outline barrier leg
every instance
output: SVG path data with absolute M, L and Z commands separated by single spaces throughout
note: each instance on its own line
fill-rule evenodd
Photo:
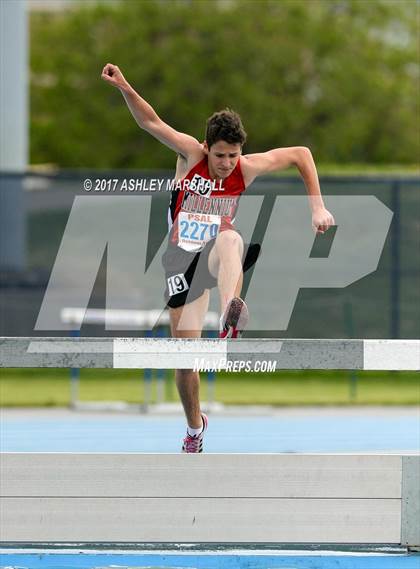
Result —
M 349 338 L 354 338 L 354 324 L 352 306 L 350 300 L 347 298 L 344 303 L 344 313 L 345 327 Z M 349 397 L 351 402 L 355 402 L 357 400 L 358 384 L 358 375 L 356 370 L 350 370 L 349 375 Z
M 152 387 L 153 372 L 151 368 L 146 368 L 143 373 L 144 389 L 144 400 L 143 404 L 141 408 L 143 412 L 147 412 L 151 403 Z M 145 334 L 145 338 L 151 338 L 153 335 L 152 330 L 147 330 Z
M 166 371 L 168 370 L 158 368 L 156 371 L 157 387 L 157 404 L 164 403 Z M 157 334 L 156 334 L 158 338 L 165 338 L 165 331 L 163 327 L 159 326 L 157 330 Z
M 73 410 L 76 408 L 79 401 L 80 374 L 80 368 L 70 368 L 70 406 Z M 80 337 L 80 330 L 72 330 L 69 335 L 76 338 Z

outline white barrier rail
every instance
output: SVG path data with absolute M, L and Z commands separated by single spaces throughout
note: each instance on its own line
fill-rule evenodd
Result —
M 138 328 L 145 327 L 148 329 L 158 326 L 169 326 L 170 322 L 169 311 L 160 309 L 146 310 L 120 309 L 89 309 L 73 307 L 66 307 L 61 310 L 60 318 L 63 323 L 73 327 L 79 327 L 86 324 L 97 325 L 107 325 L 121 328 L 124 326 Z M 215 312 L 210 311 L 206 313 L 204 320 L 204 326 L 218 330 L 220 316 Z
M 27 337 L 0 337 L 0 367 L 39 367 L 122 368 L 150 368 L 169 369 L 192 368 L 198 363 L 223 369 L 227 366 L 226 362 L 242 364 L 247 361 L 251 365 L 262 360 L 276 362 L 276 369 L 334 369 L 387 370 L 420 370 L 420 340 L 355 340 L 301 339 L 243 339 L 237 340 L 153 338 L 99 338 Z

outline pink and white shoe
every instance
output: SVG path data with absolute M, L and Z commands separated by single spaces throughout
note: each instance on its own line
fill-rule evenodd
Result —
M 203 445 L 204 433 L 207 429 L 208 425 L 208 420 L 207 416 L 203 413 L 201 413 L 203 424 L 203 430 L 197 435 L 193 436 L 189 435 L 188 430 L 186 436 L 183 441 L 182 452 L 185 453 L 202 453 L 203 449 Z
M 248 309 L 244 301 L 238 297 L 234 297 L 228 304 L 224 313 L 220 320 L 220 329 L 219 338 L 240 338 L 244 329 L 248 323 L 249 319 L 249 314 Z

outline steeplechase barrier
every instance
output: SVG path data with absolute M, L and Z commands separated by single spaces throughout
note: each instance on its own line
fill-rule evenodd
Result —
M 1 539 L 3 543 L 164 543 L 211 543 L 358 544 L 386 544 L 416 549 L 420 546 L 420 455 L 349 454 L 211 454 L 205 455 L 135 454 L 5 453 L 1 457 Z
M 250 543 L 352 545 L 385 544 L 416 549 L 420 548 L 420 455 L 416 454 L 223 454 L 195 455 L 151 454 L 3 453 L 0 460 L 1 497 L 0 522 L 2 543 L 179 543 Z M 255 362 L 261 360 L 275 360 L 277 369 L 320 369 L 419 370 L 420 341 L 414 340 L 332 340 L 268 339 L 215 340 L 209 339 L 8 337 L 0 339 L 0 367 L 191 368 L 199 361 L 222 362 Z
M 121 309 L 89 309 L 77 307 L 66 307 L 61 310 L 60 315 L 61 322 L 70 328 L 70 336 L 79 338 L 81 326 L 99 326 L 103 329 L 107 327 L 118 329 L 128 329 L 143 330 L 146 338 L 158 337 L 163 338 L 170 336 L 170 318 L 168 310 L 157 309 L 145 310 Z M 79 397 L 80 387 L 80 367 L 70 367 L 70 407 L 75 410 L 105 410 L 105 411 L 130 409 L 134 406 L 121 401 L 88 401 L 81 401 Z M 143 402 L 140 406 L 141 412 L 148 412 L 152 405 L 152 387 L 153 379 L 156 378 L 156 405 L 162 408 L 165 398 L 165 389 L 168 385 L 167 380 L 167 370 L 159 368 L 145 368 L 143 373 L 144 395 Z M 218 337 L 219 321 L 219 313 L 208 311 L 205 316 L 203 324 L 203 334 L 211 338 Z M 209 370 L 206 374 L 207 386 L 207 411 L 215 407 L 215 387 L 216 373 Z
M 252 365 L 262 361 L 275 362 L 275 369 L 408 370 L 420 370 L 420 340 L 275 339 L 260 338 L 236 340 L 160 338 L 96 338 L 88 337 L 74 338 L 52 337 L 0 337 L 0 367 L 112 368 L 127 369 L 137 368 L 186 369 L 195 367 L 227 369 L 238 372 L 244 364 Z

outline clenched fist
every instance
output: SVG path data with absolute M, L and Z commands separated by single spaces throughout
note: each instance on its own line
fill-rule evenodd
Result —
M 326 232 L 331 226 L 335 225 L 335 221 L 331 213 L 327 209 L 323 208 L 320 208 L 313 212 L 312 217 L 312 225 L 314 232 L 318 234 L 322 234 Z
M 108 62 L 103 69 L 101 76 L 103 80 L 107 82 L 117 88 L 125 88 L 128 84 L 126 80 L 120 70 L 119 67 Z

